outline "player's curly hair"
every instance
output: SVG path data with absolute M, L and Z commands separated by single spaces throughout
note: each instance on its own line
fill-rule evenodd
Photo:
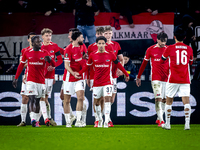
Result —
M 71 37 L 74 42 L 81 34 L 82 36 L 82 32 L 78 31 L 75 31 L 73 32 Z
M 107 40 L 104 36 L 100 36 L 96 38 L 96 42 L 97 44 L 99 40 L 104 40 L 106 44 Z
M 166 39 L 168 39 L 168 35 L 164 32 L 160 32 L 159 34 L 158 32 L 157 39 L 163 41 L 161 42 L 166 42 Z
M 36 35 L 32 37 L 31 40 L 32 44 L 34 42 L 36 38 L 41 38 L 37 35 Z

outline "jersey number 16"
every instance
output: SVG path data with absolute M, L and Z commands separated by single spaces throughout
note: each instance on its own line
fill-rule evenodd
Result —
M 187 51 L 184 50 L 180 52 L 180 50 L 177 50 L 176 53 L 176 63 L 178 66 L 181 62 L 182 65 L 186 65 L 187 63 Z

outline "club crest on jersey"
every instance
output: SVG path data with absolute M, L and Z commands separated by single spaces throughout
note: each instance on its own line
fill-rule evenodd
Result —
M 65 57 L 68 57 L 68 53 L 67 54 L 66 52 Z
M 109 62 L 111 60 L 106 60 L 106 62 Z
M 151 23 L 146 29 L 150 34 L 154 42 L 155 44 L 157 40 L 157 35 L 162 32 L 164 32 L 163 22 L 162 24 L 162 22 L 158 20 L 155 20 L 151 22 Z

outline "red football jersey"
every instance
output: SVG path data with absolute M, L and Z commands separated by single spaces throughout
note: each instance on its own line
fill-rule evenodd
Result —
M 112 42 L 109 44 L 107 42 L 108 47 L 109 45 L 113 47 L 113 52 L 117 58 L 117 55 L 119 55 L 118 53 L 121 49 L 121 48 L 118 42 L 114 41 L 110 41 Z M 118 78 L 117 73 L 117 68 L 116 64 L 113 63 L 112 66 L 112 77 L 114 78 Z
M 93 65 L 95 71 L 94 72 L 94 81 L 93 86 L 95 87 L 108 85 L 112 84 L 112 72 L 111 72 L 113 60 L 114 62 L 117 59 L 115 55 L 112 53 L 106 51 L 103 53 L 99 53 L 98 51 L 90 54 L 87 65 Z
M 157 45 L 152 45 L 154 46 L 149 47 L 146 52 L 144 59 L 144 60 L 149 61 L 150 59 L 151 71 L 151 80 L 154 81 L 154 80 L 163 81 L 167 82 L 169 73 L 169 64 L 168 59 L 163 63 L 161 63 L 161 58 L 164 51 L 167 47 L 168 46 L 166 46 L 162 48 L 157 47 Z
M 68 44 L 68 48 L 67 46 L 64 53 L 64 60 L 70 62 L 70 66 L 72 70 L 78 72 L 82 69 L 80 61 L 81 63 L 82 61 L 83 51 L 81 51 L 81 46 L 77 47 L 74 47 L 71 43 L 69 46 Z M 63 79 L 64 81 L 73 82 L 80 80 L 84 79 L 83 78 L 83 76 L 81 79 L 77 79 L 70 73 L 65 69 Z
M 179 42 L 178 43 L 168 46 L 168 47 L 164 52 L 162 57 L 165 59 L 169 57 L 170 67 L 170 69 L 168 81 L 170 83 L 185 84 L 189 84 L 190 82 L 190 77 L 189 64 L 190 60 L 192 63 L 193 59 L 193 51 L 191 47 L 183 43 Z
M 98 48 L 97 43 L 92 43 L 94 44 L 89 45 L 88 50 L 88 56 L 93 52 L 97 52 L 98 50 Z M 92 80 L 94 79 L 94 67 L 95 66 L 91 65 L 89 70 L 90 76 L 89 74 L 89 79 Z M 109 52 L 113 52 L 114 51 L 112 46 L 109 44 L 109 46 L 106 42 L 105 50 Z
M 43 58 L 46 56 L 50 56 L 50 53 L 48 51 L 44 50 L 35 51 L 32 49 L 28 51 L 25 51 L 22 57 L 21 63 L 28 63 L 27 70 L 27 81 L 31 81 L 37 83 L 45 84 L 45 69 L 46 65 L 49 65 L 49 63 L 44 61 L 46 60 Z
M 63 49 L 59 47 L 58 46 L 56 43 L 50 42 L 50 44 L 48 45 L 44 45 L 43 43 L 41 49 L 43 49 L 47 50 L 50 54 L 51 57 L 53 57 L 51 58 L 55 60 L 55 55 L 56 57 L 59 53 L 59 51 L 60 53 L 61 55 L 62 51 L 62 50 L 61 51 L 61 53 L 60 50 L 61 49 Z M 47 78 L 54 79 L 55 75 L 55 69 L 52 71 L 47 71 L 47 67 L 49 66 L 46 66 L 46 70 L 45 73 L 46 71 L 45 78 Z M 61 58 L 60 61 L 59 59 L 56 63 L 56 67 L 60 65 L 62 62 Z

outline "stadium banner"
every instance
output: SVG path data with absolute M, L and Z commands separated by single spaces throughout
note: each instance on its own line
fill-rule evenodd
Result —
M 53 30 L 52 41 L 58 44 L 58 46 L 62 48 L 66 47 L 69 43 L 68 34 L 68 29 L 75 27 L 75 18 L 72 13 L 55 13 L 48 17 L 41 13 L 14 13 L 12 14 L 0 13 L 1 22 L 0 27 L 1 30 L 0 35 L 0 57 L 4 62 L 4 64 L 17 64 L 20 53 L 22 49 L 28 46 L 27 38 L 27 34 L 31 32 L 35 32 L 36 34 L 40 34 L 43 28 L 49 28 Z M 123 51 L 127 51 L 132 59 L 136 56 L 141 56 L 143 57 L 147 48 L 155 43 L 157 34 L 161 32 L 167 32 L 169 39 L 167 44 L 173 43 L 174 13 L 160 13 L 154 16 L 149 13 L 142 13 L 137 15 L 133 15 L 133 20 L 136 28 L 131 28 L 129 27 L 127 19 L 119 20 L 119 13 L 101 13 L 97 16 L 95 16 L 95 27 L 111 25 L 113 29 L 113 35 L 112 39 L 119 42 Z
M 151 86 L 151 82 L 143 81 L 141 87 L 137 87 L 134 81 L 124 82 L 118 81 L 117 86 L 118 90 L 115 101 L 112 105 L 111 118 L 114 124 L 155 124 L 156 119 L 155 102 L 154 95 Z M 21 119 L 20 112 L 20 108 L 22 99 L 20 94 L 21 86 L 21 81 L 18 82 L 18 86 L 15 90 L 12 86 L 12 81 L 1 81 L 1 85 L 5 85 L 0 87 L 0 125 L 15 125 L 19 124 Z M 52 95 L 48 98 L 51 106 L 51 114 L 54 119 L 58 125 L 66 125 L 65 120 L 63 112 L 62 102 L 60 98 L 60 91 L 62 83 L 61 81 L 57 81 L 53 87 Z M 200 104 L 199 106 L 200 98 L 199 91 L 200 85 L 200 81 L 192 81 L 191 88 L 190 102 L 192 110 L 191 119 L 191 124 L 199 124 L 200 122 L 199 116 L 200 112 Z M 184 124 L 185 120 L 184 113 L 184 108 L 180 97 L 175 96 L 173 104 L 172 110 L 171 124 Z M 92 92 L 86 86 L 85 98 L 87 105 L 87 125 L 94 125 L 94 116 L 92 106 Z M 77 103 L 76 95 L 72 95 L 71 102 L 72 109 L 75 115 L 76 101 Z M 29 114 L 27 114 L 26 122 L 30 125 L 30 119 Z M 45 124 L 43 119 L 41 116 L 40 123 Z

